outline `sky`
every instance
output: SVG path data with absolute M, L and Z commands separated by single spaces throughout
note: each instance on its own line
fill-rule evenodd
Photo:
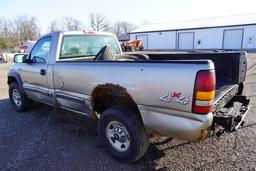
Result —
M 118 0 L 48 0 L 0 0 L 0 17 L 12 18 L 19 15 L 35 16 L 42 33 L 46 33 L 50 23 L 54 20 L 67 16 L 73 17 L 88 26 L 89 21 L 88 16 L 92 13 L 100 13 L 106 16 L 110 22 L 121 21 L 125 21 L 140 25 L 146 22 L 156 23 L 203 18 L 216 17 L 252 13 L 256 13 L 256 0 L 126 0 L 124 1 Z

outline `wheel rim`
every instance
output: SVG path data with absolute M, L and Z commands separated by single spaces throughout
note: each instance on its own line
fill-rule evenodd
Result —
M 117 121 L 110 121 L 112 122 L 108 123 L 106 130 L 106 134 L 109 141 L 112 147 L 116 150 L 120 152 L 123 152 L 128 150 L 130 146 L 130 136 L 127 130 L 124 125 Z
M 16 89 L 14 89 L 12 93 L 13 100 L 16 106 L 19 107 L 20 107 L 22 103 L 21 98 L 20 92 Z

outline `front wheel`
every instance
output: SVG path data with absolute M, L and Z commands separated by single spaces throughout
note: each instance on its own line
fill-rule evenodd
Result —
M 9 98 L 12 106 L 16 111 L 21 112 L 25 111 L 26 110 L 29 103 L 29 101 L 26 96 L 25 94 L 17 84 L 18 83 L 14 82 L 9 85 Z
M 146 152 L 148 148 L 149 144 L 149 140 L 141 119 L 138 114 L 140 114 L 127 107 L 121 106 L 115 106 L 103 112 L 100 118 L 98 128 L 99 135 L 103 146 L 110 155 L 112 157 L 120 161 L 127 162 L 134 162 L 141 158 Z

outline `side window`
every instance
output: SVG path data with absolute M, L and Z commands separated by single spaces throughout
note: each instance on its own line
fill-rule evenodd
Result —
M 31 56 L 30 57 L 33 62 L 38 63 L 46 63 L 48 59 L 51 43 L 51 37 L 47 37 L 43 38 L 37 42 L 37 43 L 34 47 L 31 52 Z

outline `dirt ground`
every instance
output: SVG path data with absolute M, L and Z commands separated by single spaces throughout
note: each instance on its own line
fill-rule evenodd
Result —
M 33 104 L 30 110 L 24 113 L 17 113 L 11 107 L 9 102 L 6 81 L 7 70 L 10 64 L 4 64 L 0 63 L 0 170 L 219 170 L 256 170 L 256 116 L 255 112 L 256 92 L 256 54 L 248 54 L 248 70 L 244 93 L 251 99 L 251 108 L 244 127 L 239 129 L 236 133 L 226 134 L 218 138 L 214 136 L 202 142 L 190 142 L 173 139 L 167 139 L 164 137 L 152 137 L 149 150 L 146 155 L 141 160 L 134 164 L 123 164 L 116 161 L 109 157 L 100 144 L 96 129 L 97 127 L 96 123 L 89 119 L 79 115 L 63 111 L 58 111 L 61 116 L 58 120 L 52 118 L 53 108 L 40 104 Z M 235 148 L 235 140 L 237 134 L 237 147 Z

